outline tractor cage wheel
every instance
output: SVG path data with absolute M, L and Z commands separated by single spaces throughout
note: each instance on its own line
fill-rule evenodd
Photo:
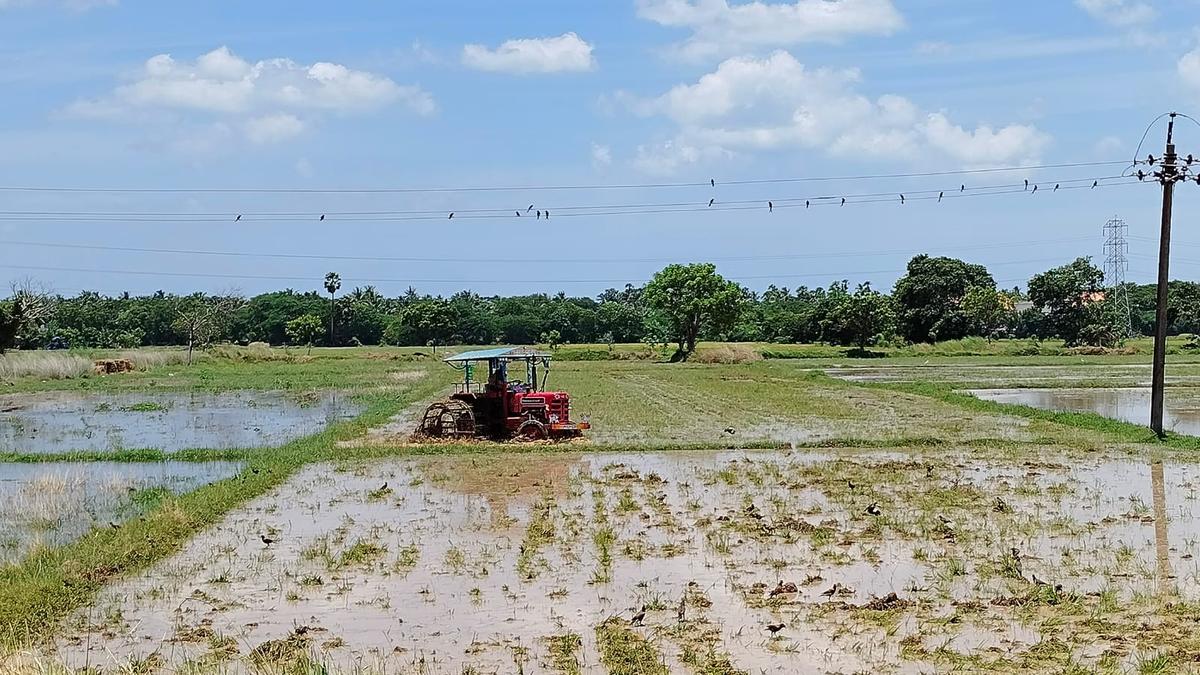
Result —
M 476 429 L 474 415 L 470 406 L 461 401 L 452 399 L 433 403 L 427 407 L 417 430 L 418 434 L 430 437 L 474 437 Z
M 527 442 L 532 441 L 545 440 L 549 438 L 549 434 L 546 425 L 539 421 L 534 419 L 527 419 L 519 425 L 515 433 L 515 438 L 520 441 Z

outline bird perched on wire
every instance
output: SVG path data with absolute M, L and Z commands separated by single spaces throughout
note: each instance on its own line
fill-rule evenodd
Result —
M 517 217 L 521 217 L 521 212 L 518 210 L 514 212 L 516 216 Z
M 902 193 L 898 195 L 900 198 L 901 204 L 904 204 L 905 202 L 905 198 L 903 194 Z
M 1038 185 L 1035 184 L 1031 193 L 1031 194 L 1036 193 L 1036 192 L 1038 189 Z
M 533 210 L 534 206 L 534 204 L 530 204 L 526 211 L 526 213 L 527 213 Z
M 1029 183 L 1028 179 L 1024 179 L 1024 189 L 1027 190 L 1029 189 Z
M 944 193 L 943 191 L 939 191 L 938 200 L 936 200 L 940 203 L 941 202 L 944 195 Z
M 842 197 L 844 198 L 841 198 L 841 206 L 844 206 L 846 202 L 846 198 Z
M 768 204 L 769 212 L 773 212 L 773 203 L 770 201 L 768 201 Z
M 324 221 L 326 216 L 324 215 L 326 214 L 321 214 L 319 220 L 320 221 Z
M 866 508 L 865 513 L 868 515 L 875 516 L 879 516 L 883 513 L 877 502 L 873 502 Z
M 550 211 L 548 210 L 547 209 L 544 213 L 545 218 L 548 220 L 550 219 Z
M 242 218 L 242 214 L 238 214 L 235 218 L 235 222 L 237 222 L 241 220 Z
M 535 219 L 540 219 L 542 215 L 542 211 L 540 210 L 539 209 L 536 213 L 536 215 Z
M 809 208 L 810 206 L 810 201 L 808 200 L 806 200 L 805 203 L 806 208 Z
M 1094 184 L 1090 187 L 1093 189 L 1097 187 L 1098 185 L 1098 180 L 1096 180 L 1092 183 Z
M 715 187 L 715 178 L 710 178 L 710 185 L 713 187 Z
M 1056 191 L 1059 189 L 1060 185 L 1057 183 L 1056 183 L 1052 191 Z
M 708 202 L 708 206 L 711 207 L 715 202 L 715 197 Z
M 454 215 L 455 215 L 454 212 L 450 212 L 448 218 L 449 219 L 453 219 Z
M 960 192 L 966 191 L 965 190 L 965 184 L 961 184 L 960 187 Z

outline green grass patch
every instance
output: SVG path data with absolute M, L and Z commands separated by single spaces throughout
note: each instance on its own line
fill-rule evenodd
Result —
M 611 619 L 596 627 L 595 631 L 601 661 L 611 675 L 668 675 L 669 671 L 663 663 L 662 657 L 652 644 L 618 619 Z

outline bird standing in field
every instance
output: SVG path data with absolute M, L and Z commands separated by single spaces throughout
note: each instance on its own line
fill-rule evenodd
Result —
M 819 594 L 823 597 L 831 598 L 839 591 L 841 587 L 840 583 L 835 582 L 829 589 Z
M 786 624 L 784 623 L 779 623 L 775 624 L 767 624 L 766 628 L 772 635 L 776 634 L 784 628 Z
M 873 502 L 866 508 L 865 513 L 872 516 L 879 516 L 883 513 L 877 502 Z
M 725 434 L 733 435 L 736 433 L 736 430 L 732 427 L 727 427 L 723 430 Z
M 641 626 L 644 622 L 646 611 L 645 605 L 643 605 L 639 611 L 632 617 L 630 623 L 634 626 Z
M 260 539 L 264 545 L 268 547 L 272 544 L 278 540 L 260 534 Z
M 389 483 L 385 481 L 378 490 L 381 492 L 387 491 L 389 488 Z

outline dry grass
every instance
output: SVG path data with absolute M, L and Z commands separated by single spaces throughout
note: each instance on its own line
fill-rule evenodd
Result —
M 235 345 L 217 345 L 208 350 L 209 355 L 217 358 L 246 363 L 265 362 L 288 362 L 303 363 L 312 361 L 312 357 L 304 354 L 294 353 L 285 349 L 276 349 L 263 342 L 254 342 L 244 347 Z
M 30 351 L 28 352 L 8 352 L 0 357 L 0 380 L 11 380 L 24 377 L 30 377 L 46 380 L 84 377 L 92 373 L 92 361 L 76 354 L 65 352 Z
M 753 345 L 745 344 L 727 344 L 716 347 L 698 350 L 689 360 L 695 363 L 714 364 L 741 364 L 761 361 L 764 357 Z
M 183 349 L 136 349 L 124 351 L 118 354 L 117 358 L 126 359 L 134 364 L 135 369 L 144 371 L 171 365 L 187 364 L 187 351 Z M 198 351 L 193 354 L 193 360 L 202 356 Z

